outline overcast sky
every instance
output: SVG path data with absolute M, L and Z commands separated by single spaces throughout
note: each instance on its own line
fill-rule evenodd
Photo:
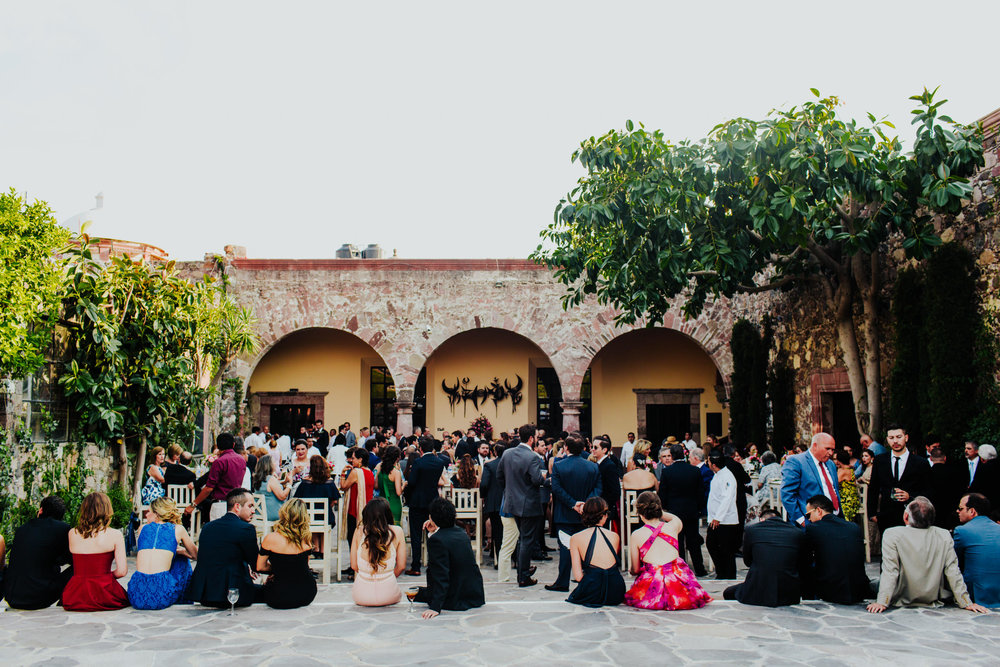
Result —
M 94 195 L 103 190 L 106 207 L 92 234 L 153 243 L 179 259 L 197 259 L 228 244 L 244 245 L 250 257 L 330 257 L 342 243 L 378 243 L 402 257 L 524 257 L 533 250 L 556 205 L 582 173 L 569 159 L 581 140 L 634 120 L 676 139 L 703 137 L 716 122 L 737 116 L 761 117 L 770 109 L 809 99 L 809 87 L 842 97 L 846 116 L 887 115 L 908 138 L 910 95 L 939 84 L 951 116 L 969 123 L 1000 107 L 995 38 L 982 27 L 998 25 L 999 2 L 590 2 L 420 3 L 88 2 L 4 2 L 0 27 L 0 184 L 49 202 L 60 222 L 94 206 Z

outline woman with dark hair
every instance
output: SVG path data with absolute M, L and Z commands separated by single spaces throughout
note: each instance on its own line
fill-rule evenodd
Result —
M 385 498 L 376 497 L 366 504 L 361 514 L 361 526 L 356 530 L 351 543 L 351 567 L 356 574 L 352 589 L 353 601 L 360 606 L 385 606 L 395 604 L 400 600 L 401 594 L 396 578 L 405 570 L 407 561 L 406 545 L 402 529 L 393 523 L 393 517 L 389 503 Z
M 330 526 L 336 526 L 336 504 L 341 495 L 334 481 L 330 479 L 329 466 L 325 458 L 319 455 L 313 455 L 310 460 L 309 474 L 299 485 L 293 497 L 302 499 L 309 498 L 327 499 L 329 503 L 328 514 L 328 522 Z M 318 552 L 322 553 L 323 546 L 321 534 L 317 534 L 313 536 L 314 549 Z
M 570 537 L 570 550 L 573 580 L 580 582 L 567 599 L 568 602 L 590 607 L 612 606 L 621 604 L 624 598 L 625 586 L 619 565 L 620 537 L 604 527 L 608 520 L 608 508 L 604 499 L 598 496 L 589 498 L 584 504 L 581 521 L 586 528 Z
M 389 503 L 395 525 L 400 525 L 402 510 L 401 498 L 406 484 L 398 464 L 401 454 L 400 448 L 396 446 L 389 446 L 383 450 L 382 459 L 375 469 L 377 487 L 382 495 Z
M 125 590 L 118 581 L 127 574 L 127 565 L 124 538 L 121 531 L 110 527 L 113 516 L 113 507 L 107 495 L 101 492 L 94 492 L 85 497 L 80 508 L 76 528 L 69 531 L 68 542 L 73 562 L 73 574 L 62 593 L 63 608 L 68 611 L 96 611 L 120 609 L 129 606 L 129 601 Z M 113 562 L 116 569 L 110 569 Z
M 683 526 L 679 518 L 663 511 L 658 495 L 653 492 L 644 492 L 637 497 L 637 510 L 644 525 L 631 534 L 631 573 L 637 576 L 631 588 L 625 595 L 625 603 L 630 606 L 653 610 L 677 610 L 701 608 L 713 600 L 697 581 L 694 574 L 679 554 L 677 538 Z
M 143 504 L 148 506 L 154 500 L 165 495 L 165 484 L 164 477 L 165 469 L 164 465 L 166 458 L 164 447 L 157 446 L 152 449 L 149 456 L 150 464 L 147 469 L 148 480 L 141 490 L 140 497 Z
M 465 454 L 458 462 L 458 469 L 455 475 L 452 476 L 452 486 L 465 489 L 474 489 L 479 487 L 480 475 L 477 471 L 471 454 Z
M 276 475 L 273 460 L 269 455 L 258 459 L 251 481 L 251 488 L 257 493 L 265 496 L 265 507 L 268 522 L 273 522 L 278 519 L 280 509 L 289 496 L 291 489 L 285 482 Z

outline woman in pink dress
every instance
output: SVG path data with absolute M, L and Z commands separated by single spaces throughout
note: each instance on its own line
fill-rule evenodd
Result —
M 401 599 L 401 593 L 396 578 L 406 569 L 407 557 L 406 545 L 402 528 L 394 524 L 390 504 L 384 497 L 378 497 L 371 500 L 363 509 L 361 527 L 354 534 L 351 545 L 351 567 L 356 572 L 351 594 L 355 603 L 361 606 L 385 606 L 395 604 Z
M 127 575 L 126 551 L 122 532 L 110 527 L 114 509 L 106 493 L 96 492 L 85 497 L 81 505 L 77 526 L 69 532 L 68 540 L 73 562 L 73 575 L 65 587 L 62 597 L 63 607 L 68 611 L 96 611 L 120 609 L 129 606 L 129 601 L 125 590 L 117 580 Z
M 679 555 L 677 537 L 683 526 L 679 518 L 663 511 L 660 500 L 656 493 L 647 491 L 637 497 L 637 511 L 644 525 L 632 533 L 630 545 L 631 555 L 631 573 L 637 576 L 631 588 L 625 595 L 625 604 L 637 608 L 655 610 L 680 610 L 701 608 L 713 600 L 698 583 L 693 572 Z

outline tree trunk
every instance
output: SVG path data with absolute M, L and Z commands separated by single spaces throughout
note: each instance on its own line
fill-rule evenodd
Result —
M 835 319 L 839 345 L 842 353 L 854 402 L 856 423 L 859 432 L 864 433 L 868 431 L 869 406 L 867 384 L 853 318 L 853 288 L 849 274 L 841 276 L 834 294 Z
M 879 433 L 882 428 L 881 364 L 880 359 L 878 298 L 879 284 L 879 274 L 878 253 L 873 253 L 869 256 L 864 257 L 856 264 L 865 280 L 860 282 L 865 328 L 865 377 L 869 410 L 868 431 L 862 429 L 861 433 Z M 870 273 L 864 277 L 866 268 Z M 864 267 L 866 258 L 869 266 Z
M 132 498 L 134 506 L 137 508 L 141 505 L 141 492 L 144 472 L 145 468 L 144 464 L 146 456 L 147 446 L 147 437 L 145 433 L 142 433 L 140 443 L 139 450 L 137 454 L 135 467 Z
M 123 490 L 127 488 L 128 480 L 128 467 L 127 448 L 124 436 L 118 442 L 116 457 L 116 484 Z

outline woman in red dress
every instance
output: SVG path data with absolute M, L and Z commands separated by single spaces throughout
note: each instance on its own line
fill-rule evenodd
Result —
M 341 537 L 352 543 L 354 534 L 363 509 L 373 497 L 375 484 L 373 472 L 367 466 L 369 455 L 368 451 L 362 447 L 357 447 L 348 451 L 347 455 L 349 467 L 344 469 L 341 484 L 341 489 L 346 496 L 347 519 L 341 529 Z M 349 577 L 353 577 L 354 573 L 353 569 L 347 568 L 341 573 Z
M 122 532 L 110 527 L 113 514 L 113 507 L 107 495 L 99 492 L 89 494 L 84 500 L 80 509 L 77 527 L 70 531 L 68 537 L 73 563 L 73 575 L 63 591 L 62 604 L 67 611 L 95 611 L 121 609 L 130 605 L 125 590 L 117 580 L 127 575 L 126 551 Z M 111 569 L 113 563 L 116 569 Z

